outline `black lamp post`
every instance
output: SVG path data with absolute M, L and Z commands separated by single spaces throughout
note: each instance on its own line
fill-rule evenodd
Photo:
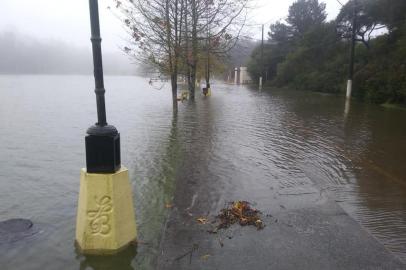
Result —
M 103 74 L 101 43 L 99 18 L 98 5 L 98 0 L 89 0 L 90 15 L 91 23 L 91 36 L 93 56 L 94 72 L 98 122 L 87 130 L 86 143 L 86 164 L 88 173 L 115 173 L 121 168 L 120 147 L 120 135 L 115 127 L 107 124 L 106 118 L 105 99 L 104 94 L 105 94 Z

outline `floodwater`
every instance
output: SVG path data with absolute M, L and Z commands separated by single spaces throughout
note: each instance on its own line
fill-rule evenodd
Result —
M 153 269 L 156 261 L 161 234 L 169 210 L 164 207 L 172 202 L 177 175 L 186 162 L 189 166 L 191 181 L 196 181 L 203 170 L 209 170 L 218 177 L 219 187 L 213 187 L 213 199 L 224 193 L 225 189 L 249 189 L 254 191 L 248 201 L 264 200 L 266 192 L 290 195 L 289 190 L 314 185 L 326 196 L 336 201 L 352 216 L 390 250 L 406 261 L 406 112 L 355 102 L 346 107 L 342 97 L 303 92 L 275 90 L 259 90 L 215 83 L 212 98 L 197 97 L 196 103 L 181 103 L 178 114 L 173 115 L 169 85 L 148 86 L 148 79 L 133 77 L 106 77 L 107 122 L 116 126 L 121 133 L 123 165 L 130 169 L 139 235 L 138 249 L 130 248 L 113 257 L 82 256 L 74 247 L 74 235 L 80 170 L 85 164 L 84 142 L 85 130 L 96 121 L 93 79 L 89 76 L 0 76 L 0 221 L 12 218 L 30 218 L 39 232 L 23 240 L 10 243 L 0 243 L 0 263 L 3 269 Z M 284 201 L 294 200 L 293 196 L 287 196 Z M 186 158 L 195 156 L 195 161 Z

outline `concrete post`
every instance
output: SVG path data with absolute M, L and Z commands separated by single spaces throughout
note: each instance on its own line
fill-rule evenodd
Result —
M 238 68 L 235 68 L 235 73 L 234 84 L 237 85 L 238 83 Z
M 348 80 L 347 83 L 347 85 L 346 98 L 349 99 L 351 98 L 352 90 L 353 81 L 352 80 Z
M 247 68 L 245 67 L 240 67 L 240 84 L 244 84 L 244 82 L 246 78 Z
M 240 71 L 239 84 L 242 85 L 243 83 L 244 71 L 242 67 L 240 67 Z

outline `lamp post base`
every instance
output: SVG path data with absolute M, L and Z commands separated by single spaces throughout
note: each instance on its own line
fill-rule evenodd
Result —
M 77 215 L 76 230 L 76 243 L 83 254 L 113 254 L 119 251 L 135 240 L 137 235 L 134 210 L 132 196 L 132 188 L 130 184 L 128 170 L 123 167 L 117 172 L 112 174 L 99 174 L 87 173 L 86 169 L 82 169 L 80 181 L 80 190 Z
M 85 139 L 86 153 L 86 162 L 87 172 L 96 174 L 99 173 L 114 173 L 119 171 L 121 165 L 120 142 L 120 135 L 115 127 L 110 125 L 102 126 L 94 125 L 87 130 L 87 135 Z

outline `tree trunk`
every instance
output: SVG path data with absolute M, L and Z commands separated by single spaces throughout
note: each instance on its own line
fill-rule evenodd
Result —
M 185 3 L 185 15 L 184 19 L 185 25 L 185 36 L 184 34 L 185 42 L 185 48 L 186 46 L 185 55 L 186 73 L 187 79 L 187 83 L 189 91 L 189 93 L 191 93 L 192 86 L 191 69 L 190 61 L 189 57 L 190 55 L 189 38 L 188 31 L 189 33 L 188 16 L 188 0 L 186 0 Z M 191 99 L 192 97 L 192 95 L 190 94 Z M 193 94 L 193 98 L 194 100 L 194 96 Z
M 177 111 L 178 107 L 177 94 L 177 87 L 178 89 L 177 80 L 177 74 L 171 74 L 171 85 L 172 95 L 173 107 L 174 111 Z
M 190 96 L 191 100 L 194 100 L 195 98 L 196 80 L 197 68 L 195 64 L 192 64 L 190 70 Z
M 166 27 L 167 40 L 169 63 L 169 70 L 171 81 L 172 98 L 173 104 L 173 111 L 177 111 L 178 106 L 177 101 L 177 72 L 176 51 L 176 46 L 177 48 L 176 39 L 174 46 L 175 46 L 174 53 L 172 53 L 172 48 L 173 41 L 172 43 L 171 28 L 169 10 L 169 0 L 166 0 L 165 12 L 166 18 L 166 22 L 167 26 Z M 175 27 L 177 27 L 176 24 Z

